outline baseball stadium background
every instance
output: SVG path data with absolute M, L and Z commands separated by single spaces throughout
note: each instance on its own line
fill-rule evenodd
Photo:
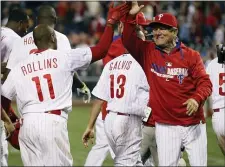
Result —
M 211 2 L 207 1 L 203 2 L 199 1 L 195 2 L 189 1 L 169 1 L 171 2 L 153 1 L 149 2 L 145 1 L 138 1 L 146 5 L 143 11 L 148 19 L 152 19 L 154 15 L 163 12 L 169 12 L 175 15 L 179 22 L 179 38 L 187 45 L 199 51 L 206 66 L 216 55 L 215 45 L 218 43 L 224 43 L 225 35 L 225 3 L 222 1 L 218 2 L 214 1 Z M 56 2 L 52 1 L 48 2 L 40 1 L 1 1 L 1 25 L 6 25 L 9 11 L 16 7 L 24 8 L 30 17 L 30 31 L 32 31 L 36 24 L 35 18 L 38 7 L 42 4 L 51 4 L 55 9 L 58 16 L 58 22 L 56 28 L 56 30 L 64 34 L 66 34 L 70 41 L 72 48 L 81 47 L 88 45 L 90 46 L 96 44 L 104 30 L 104 28 L 106 21 L 107 8 L 109 2 L 103 1 L 94 2 L 88 1 L 79 2 L 77 1 L 66 1 Z M 68 128 L 71 146 L 71 150 L 74 160 L 74 165 L 79 166 L 83 166 L 89 151 L 92 145 L 85 149 L 82 143 L 81 138 L 88 121 L 91 104 L 87 105 L 82 103 L 81 99 L 76 94 L 76 89 L 73 87 L 73 111 L 70 113 L 68 123 Z M 225 166 L 225 160 L 217 144 L 216 136 L 213 131 L 210 117 L 207 117 L 207 124 L 208 146 L 208 166 Z M 78 72 L 82 80 L 86 82 L 89 88 L 92 90 L 99 78 L 102 68 L 102 62 L 100 61 L 94 64 L 86 71 L 80 71 Z M 20 154 L 20 152 L 9 146 L 9 166 L 15 166 L 22 165 Z M 113 162 L 109 155 L 104 163 L 105 166 L 112 166 Z M 207 104 L 204 110 L 208 111 Z M 185 158 L 187 161 L 187 156 L 185 153 Z M 16 105 L 13 106 L 16 110 Z

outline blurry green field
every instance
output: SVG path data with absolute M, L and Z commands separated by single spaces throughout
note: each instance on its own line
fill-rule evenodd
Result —
M 74 165 L 77 166 L 83 166 L 86 158 L 91 147 L 89 145 L 89 148 L 84 148 L 82 144 L 81 139 L 83 133 L 86 127 L 86 124 L 88 120 L 89 116 L 90 107 L 73 107 L 73 112 L 70 113 L 68 123 L 68 128 L 71 146 L 71 150 L 74 160 Z M 207 123 L 208 143 L 208 166 L 225 166 L 225 160 L 217 144 L 216 138 L 213 131 L 210 120 L 209 119 Z M 20 152 L 10 147 L 9 150 L 9 166 L 22 166 L 22 160 L 21 162 Z M 111 166 L 113 165 L 113 161 L 111 160 L 110 156 L 108 156 L 103 165 L 106 166 Z M 187 159 L 186 155 L 185 154 L 185 159 Z

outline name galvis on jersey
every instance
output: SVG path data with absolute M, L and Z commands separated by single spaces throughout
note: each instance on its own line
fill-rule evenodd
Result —
M 124 60 L 122 61 L 110 62 L 109 68 L 110 72 L 112 70 L 129 70 L 132 63 L 132 61 L 128 61 Z

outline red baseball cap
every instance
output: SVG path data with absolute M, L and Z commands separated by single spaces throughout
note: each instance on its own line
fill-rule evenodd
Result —
M 121 22 L 125 22 L 125 21 L 132 24 L 145 25 L 143 26 L 149 25 L 150 22 L 151 24 L 151 20 L 146 19 L 144 13 L 143 12 L 139 12 L 136 16 L 136 19 L 135 20 L 131 20 L 127 21 L 126 18 L 126 16 L 122 17 L 120 20 Z
M 137 14 L 136 17 L 136 23 L 139 25 L 149 25 L 151 22 L 151 20 L 146 19 L 144 14 L 145 13 L 141 12 Z
M 165 25 L 172 27 L 177 28 L 177 21 L 176 17 L 169 13 L 164 13 L 160 14 L 157 14 L 159 15 L 155 16 L 154 20 L 148 25 L 151 26 L 157 23 Z

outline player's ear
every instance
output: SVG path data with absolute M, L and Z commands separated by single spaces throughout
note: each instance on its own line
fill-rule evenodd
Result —
M 51 35 L 51 40 L 54 44 L 55 41 L 53 33 Z
M 57 22 L 57 17 L 55 17 L 54 19 L 54 23 L 56 26 Z
M 56 36 L 54 32 L 51 34 L 51 40 L 54 44 L 56 41 Z
M 23 25 L 23 21 L 21 19 L 18 23 L 19 25 L 18 26 L 18 30 L 20 30 L 21 29 Z
M 36 25 L 40 24 L 39 23 L 39 19 L 40 18 L 36 17 Z
M 36 40 L 34 38 L 34 44 L 37 46 Z
M 173 36 L 176 37 L 177 37 L 178 31 L 177 29 L 172 29 Z
M 175 36 L 179 35 L 178 34 L 178 29 L 176 29 L 174 33 L 175 33 Z

